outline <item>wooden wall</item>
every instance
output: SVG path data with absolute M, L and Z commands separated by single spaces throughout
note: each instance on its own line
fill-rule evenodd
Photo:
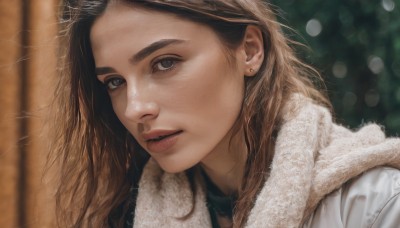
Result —
M 47 147 L 45 121 L 46 123 L 47 107 L 52 97 L 54 84 L 56 76 L 57 50 L 57 18 L 58 0 L 0 0 L 0 227 L 25 227 L 29 228 L 44 227 L 55 227 L 54 218 L 54 189 L 43 174 L 43 169 L 46 158 Z

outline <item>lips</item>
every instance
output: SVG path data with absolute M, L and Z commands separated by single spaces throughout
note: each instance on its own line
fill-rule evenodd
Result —
M 182 132 L 182 130 L 157 130 L 142 134 L 142 136 L 146 143 L 146 147 L 149 151 L 150 152 L 156 153 L 160 153 L 168 151 L 170 148 L 174 146 L 178 139 L 178 137 Z

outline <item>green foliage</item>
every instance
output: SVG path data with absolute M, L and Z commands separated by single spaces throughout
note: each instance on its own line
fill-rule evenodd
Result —
M 306 44 L 312 50 L 298 49 L 299 56 L 319 70 L 324 78 L 328 89 L 328 93 L 334 105 L 337 121 L 345 125 L 355 128 L 367 122 L 376 122 L 385 126 L 387 135 L 398 135 L 400 131 L 400 0 L 345 0 L 329 1 L 307 0 L 274 0 L 270 2 L 279 8 L 280 21 L 297 31 L 297 35 L 285 28 L 285 32 L 292 39 Z

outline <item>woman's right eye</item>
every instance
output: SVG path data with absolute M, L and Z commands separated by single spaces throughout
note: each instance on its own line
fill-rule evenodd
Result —
M 112 91 L 116 89 L 125 83 L 125 80 L 121 78 L 115 77 L 114 78 L 110 78 L 104 81 L 104 85 L 106 86 L 108 90 Z

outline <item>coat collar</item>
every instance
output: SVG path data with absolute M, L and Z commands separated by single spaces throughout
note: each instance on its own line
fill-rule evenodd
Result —
M 211 220 L 205 203 L 206 199 L 203 188 L 199 182 L 195 183 L 196 194 L 193 193 L 190 183 L 185 173 L 173 174 L 164 172 L 153 159 L 150 159 L 144 169 L 139 185 L 139 190 L 136 205 L 134 223 L 134 227 L 147 227 L 151 228 L 158 227 L 211 227 Z

